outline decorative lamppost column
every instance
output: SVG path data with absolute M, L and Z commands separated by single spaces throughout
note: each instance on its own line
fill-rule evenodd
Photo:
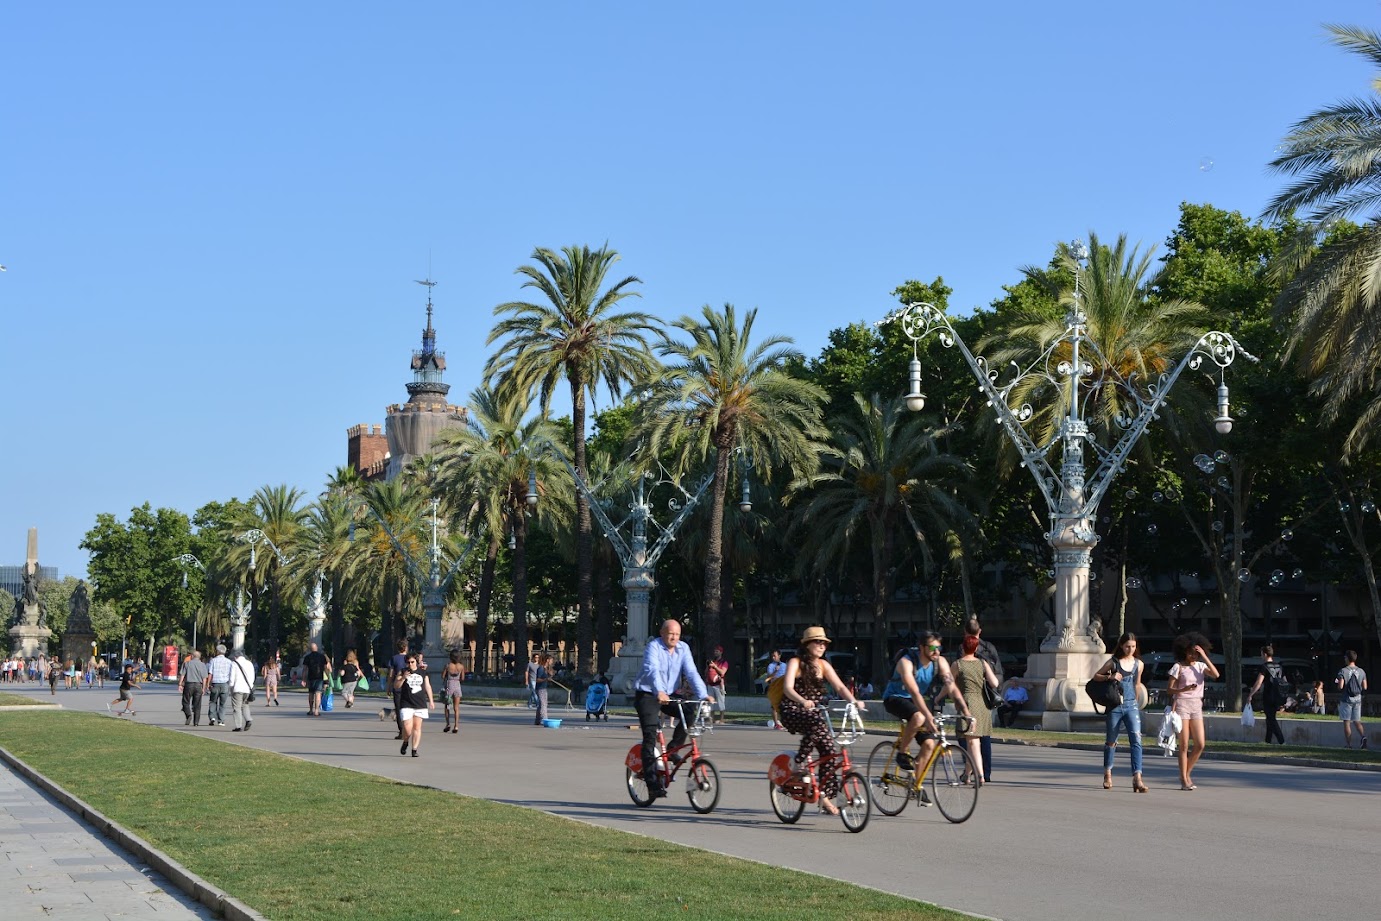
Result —
M 1082 243 L 1073 244 L 1076 265 L 1074 298 L 1065 320 L 1065 330 L 1030 365 L 1002 384 L 983 357 L 974 357 L 943 312 L 930 303 L 913 303 L 892 313 L 877 325 L 898 321 L 913 346 L 906 403 L 914 412 L 924 408 L 925 396 L 920 390 L 919 342 L 934 331 L 944 348 L 957 346 L 1003 430 L 1018 451 L 1022 466 L 1031 472 L 1048 509 L 1051 526 L 1044 536 L 1052 548 L 1055 570 L 1055 618 L 1040 645 L 1040 652 L 1029 657 L 1026 679 L 1032 700 L 1027 712 L 1043 712 L 1042 725 L 1046 730 L 1069 730 L 1075 716 L 1093 716 L 1092 705 L 1081 688 L 1106 658 L 1100 619 L 1090 617 L 1091 554 L 1099 539 L 1094 527 L 1099 503 L 1184 370 L 1200 368 L 1206 358 L 1224 372 L 1238 354 L 1257 362 L 1229 333 L 1214 331 L 1203 334 L 1171 371 L 1146 384 L 1123 377 L 1087 334 L 1087 318 L 1081 308 L 1081 270 L 1088 253 Z M 1113 383 L 1129 407 L 1115 419 L 1121 434 L 1110 448 L 1096 442 L 1081 412 L 1089 394 L 1080 392 L 1081 380 L 1093 376 L 1096 367 L 1104 384 Z M 1014 388 L 1022 383 L 1050 385 L 1062 394 L 1068 405 L 1054 435 L 1039 444 L 1025 426 L 1036 415 L 1030 404 L 1011 405 Z M 1231 431 L 1227 386 L 1220 376 L 1214 425 L 1220 434 Z M 1095 455 L 1096 466 L 1089 476 L 1085 465 L 1085 447 Z M 1061 464 L 1057 472 L 1049 460 L 1058 445 Z
M 231 639 L 231 650 L 244 649 L 244 640 L 249 618 L 249 607 L 245 602 L 243 585 L 238 587 L 236 603 L 231 615 L 232 634 Z M 248 571 L 252 575 L 257 566 L 257 544 L 262 540 L 272 550 L 281 565 L 288 565 L 293 559 L 286 556 L 261 529 L 254 528 L 246 531 L 239 537 L 250 544 L 250 557 Z M 277 635 L 270 635 L 271 652 L 277 650 Z
M 319 649 L 325 648 L 322 641 L 323 627 L 331 597 L 331 593 L 323 590 L 325 578 L 321 570 L 316 570 L 312 593 L 309 597 L 307 615 L 309 632 L 308 637 L 308 644 L 316 643 Z
M 206 572 L 205 567 L 197 557 L 189 552 L 179 556 L 174 560 L 185 566 L 193 565 L 204 573 Z M 191 649 L 195 650 L 197 646 L 197 637 L 198 615 L 195 611 L 192 617 Z M 185 591 L 188 586 L 187 574 L 184 567 L 182 578 L 182 586 Z

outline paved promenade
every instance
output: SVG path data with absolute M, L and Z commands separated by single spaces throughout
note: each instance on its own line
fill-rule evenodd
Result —
M 1174 761 L 1147 751 L 1148 796 L 1131 793 L 1126 751 L 1118 752 L 1115 790 L 1103 791 L 1099 752 L 996 745 L 995 783 L 984 788 L 972 820 L 951 826 L 933 809 L 911 807 L 897 819 L 875 815 L 866 831 L 850 836 L 838 820 L 807 812 L 798 825 L 785 827 L 773 817 L 767 798 L 766 766 L 775 752 L 795 745 L 794 737 L 757 726 L 729 726 L 704 736 L 703 746 L 720 770 L 724 796 L 709 817 L 693 814 L 680 788 L 650 809 L 634 809 L 624 789 L 623 755 L 637 738 L 626 717 L 589 725 L 581 712 L 553 713 L 567 719 L 560 730 L 535 729 L 527 709 L 466 706 L 460 735 L 442 734 L 439 714 L 426 727 L 420 758 L 400 757 L 392 723 L 378 720 L 379 700 L 309 719 L 302 694 L 286 694 L 279 709 L 255 705 L 253 731 L 185 727 L 172 688 L 147 684 L 137 698 L 140 722 L 468 795 L 524 806 L 582 821 L 850 881 L 976 914 L 1015 921 L 1105 921 L 1112 911 L 1122 921 L 1160 921 L 1176 907 L 1214 920 L 1311 917 L 1326 906 L 1364 917 L 1380 916 L 1370 882 L 1376 854 L 1381 852 L 1381 773 L 1268 764 L 1204 760 L 1196 771 L 1197 792 L 1179 792 Z M 61 691 L 57 699 L 68 708 L 104 711 L 105 695 Z M 855 756 L 866 761 L 873 737 L 856 747 Z

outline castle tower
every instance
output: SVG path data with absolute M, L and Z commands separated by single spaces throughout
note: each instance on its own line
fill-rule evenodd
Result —
M 445 400 L 450 386 L 443 381 L 446 366 L 444 353 L 437 351 L 431 290 L 437 283 L 429 279 L 418 282 L 429 289 L 426 307 L 427 323 L 422 335 L 422 348 L 413 352 L 411 362 L 413 380 L 406 385 L 409 396 L 407 403 L 391 405 L 387 409 L 385 431 L 389 453 L 386 478 L 390 480 L 397 476 L 413 458 L 429 453 L 434 439 L 445 429 L 465 424 L 466 412 L 463 407 L 450 404 Z

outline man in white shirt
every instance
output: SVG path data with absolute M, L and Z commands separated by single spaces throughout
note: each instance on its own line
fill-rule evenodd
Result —
M 236 650 L 232 657 L 229 686 L 232 704 L 234 732 L 248 731 L 252 725 L 252 718 L 249 706 L 249 697 L 253 692 L 254 686 L 255 666 L 242 650 Z

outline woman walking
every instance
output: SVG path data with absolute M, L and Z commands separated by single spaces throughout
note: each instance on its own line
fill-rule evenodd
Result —
M 1121 727 L 1125 727 L 1129 740 L 1133 791 L 1143 794 L 1149 790 L 1142 778 L 1143 750 L 1138 689 L 1142 685 L 1143 663 L 1137 656 L 1137 639 L 1133 633 L 1124 633 L 1119 637 L 1111 659 L 1092 677 L 1099 681 L 1118 681 L 1121 686 L 1122 703 L 1116 707 L 1108 709 L 1105 715 L 1106 723 L 1103 789 L 1111 789 L 1116 740 Z
M 282 673 L 280 656 L 275 653 L 265 664 L 262 671 L 265 688 L 265 706 L 281 706 L 278 697 L 278 688 Z
M 451 651 L 448 664 L 443 669 L 444 688 L 443 693 L 443 704 L 445 711 L 446 725 L 443 731 L 459 733 L 459 708 L 462 695 L 462 687 L 465 671 L 460 662 L 460 652 Z
M 989 664 L 976 656 L 980 641 L 978 636 L 965 636 L 962 645 L 962 654 L 954 666 L 954 681 L 963 697 L 971 717 L 968 731 L 960 733 L 960 737 L 964 740 L 978 770 L 978 776 L 972 780 L 981 787 L 986 772 L 981 753 L 981 738 L 991 736 L 992 726 L 991 713 L 983 699 L 983 686 L 997 688 L 1000 682 Z
M 1203 718 L 1203 704 L 1205 676 L 1217 679 L 1220 674 L 1209 658 L 1210 642 L 1199 633 L 1191 633 L 1176 637 L 1171 650 L 1177 663 L 1171 668 L 1169 690 L 1173 700 L 1173 710 L 1180 718 L 1182 723 L 1178 738 L 1178 759 L 1182 791 L 1196 790 L 1191 774 L 1204 750 L 1206 734 Z M 1188 746 L 1191 740 L 1194 744 L 1192 753 Z
M 539 654 L 536 660 L 536 667 L 532 675 L 532 689 L 537 703 L 537 714 L 534 720 L 534 725 L 541 726 L 543 720 L 547 719 L 548 707 L 548 691 L 550 679 L 550 667 L 551 657 L 544 652 Z
M 341 693 L 347 709 L 353 708 L 355 695 L 359 681 L 363 674 L 358 662 L 358 657 L 355 650 L 351 649 L 347 653 L 341 669 L 340 681 L 341 685 Z
M 794 763 L 803 768 L 813 748 L 821 759 L 838 752 L 827 722 L 824 709 L 827 685 L 832 686 L 847 701 L 858 703 L 824 656 L 830 643 L 823 626 L 810 626 L 802 634 L 798 655 L 787 663 L 780 714 L 782 722 L 790 732 L 802 736 Z M 832 802 L 842 788 L 837 763 L 831 761 L 819 778 L 822 809 L 832 815 L 838 815 L 838 807 Z
M 406 756 L 411 745 L 412 757 L 419 757 L 419 752 L 423 723 L 429 716 L 429 711 L 434 705 L 433 693 L 428 677 L 418 671 L 419 656 L 410 653 L 406 658 L 406 669 L 395 677 L 393 688 L 400 706 L 399 715 L 403 728 L 404 740 L 399 752 Z

